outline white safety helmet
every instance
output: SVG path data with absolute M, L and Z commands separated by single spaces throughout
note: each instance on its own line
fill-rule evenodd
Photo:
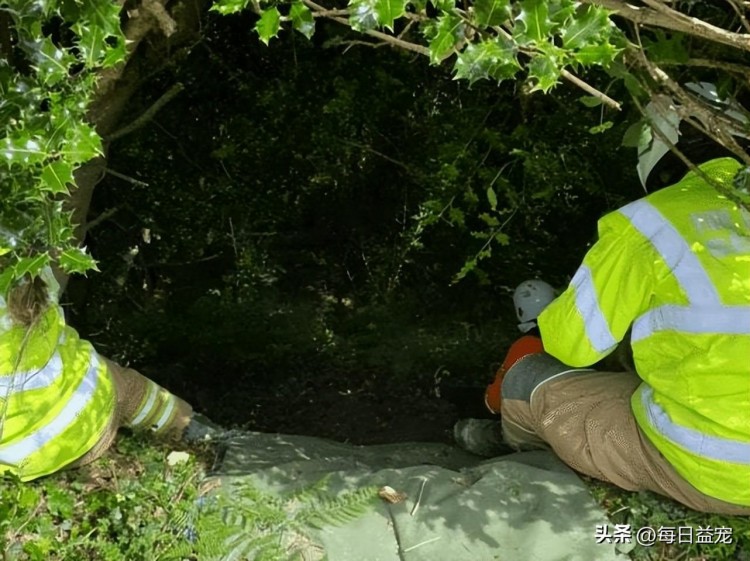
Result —
M 557 296 L 552 286 L 542 280 L 526 280 L 516 288 L 513 297 L 514 306 L 519 322 L 518 329 L 524 333 L 536 326 L 536 319 L 547 306 Z

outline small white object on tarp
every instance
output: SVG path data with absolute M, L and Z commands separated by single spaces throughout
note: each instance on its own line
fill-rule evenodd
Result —
M 609 524 L 605 513 L 595 502 L 581 479 L 550 452 L 541 451 L 525 452 L 484 460 L 449 445 L 434 443 L 409 443 L 357 446 L 312 437 L 256 433 L 245 433 L 229 439 L 222 463 L 213 476 L 222 481 L 216 492 L 228 494 L 230 502 L 235 484 L 245 482 L 266 493 L 283 496 L 327 478 L 326 492 L 334 496 L 368 486 L 380 487 L 382 500 L 373 501 L 371 509 L 344 524 L 309 530 L 309 538 L 317 543 L 330 561 L 485 561 L 505 559 L 526 559 L 538 561 L 591 561 L 627 560 L 611 543 L 596 543 L 597 526 Z M 387 500 L 386 488 L 400 498 L 395 501 Z

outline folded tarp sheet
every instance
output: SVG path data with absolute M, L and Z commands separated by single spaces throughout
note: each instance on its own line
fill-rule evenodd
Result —
M 605 513 L 594 501 L 580 478 L 549 452 L 523 452 L 486 461 L 448 445 L 432 443 L 406 443 L 366 446 L 357 446 L 311 437 L 254 433 L 244 433 L 231 439 L 216 475 L 222 481 L 218 491 L 231 499 L 235 482 L 247 482 L 259 490 L 282 497 L 326 478 L 326 492 L 333 496 L 370 485 L 387 486 L 407 497 L 394 505 L 384 500 L 374 500 L 366 512 L 340 525 L 329 525 L 309 531 L 309 537 L 331 561 L 499 561 L 626 560 L 609 544 L 596 544 L 596 526 L 608 523 Z M 314 559 L 324 556 L 309 554 L 305 558 Z

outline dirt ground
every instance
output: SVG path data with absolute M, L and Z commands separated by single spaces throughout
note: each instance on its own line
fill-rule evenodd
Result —
M 418 387 L 403 387 L 380 377 L 375 372 L 359 372 L 341 373 L 331 372 L 299 388 L 293 388 L 287 384 L 274 388 L 265 388 L 269 395 L 257 395 L 249 400 L 248 418 L 242 427 L 251 430 L 309 435 L 358 444 L 373 444 L 410 441 L 451 442 L 453 424 L 461 417 L 483 415 L 482 388 L 439 388 L 440 398 L 436 394 L 436 388 Z

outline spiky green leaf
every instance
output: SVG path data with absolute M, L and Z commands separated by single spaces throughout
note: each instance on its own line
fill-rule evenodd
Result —
M 50 259 L 48 253 L 44 253 L 33 256 L 20 259 L 14 268 L 14 272 L 16 279 L 28 274 L 32 276 L 37 276 L 45 266 L 49 265 Z
M 549 17 L 549 8 L 547 0 L 522 0 L 519 5 L 520 11 L 515 21 L 517 22 L 514 31 L 514 38 L 521 44 L 538 43 L 546 42 L 548 36 L 554 27 L 554 23 Z
M 274 6 L 261 11 L 261 16 L 256 25 L 255 29 L 263 43 L 268 45 L 271 39 L 277 37 L 280 27 L 281 16 L 277 8 Z
M 87 271 L 92 270 L 98 271 L 95 260 L 90 255 L 86 253 L 85 248 L 72 248 L 61 253 L 59 260 L 60 267 L 66 272 L 70 274 L 79 273 L 85 274 Z
M 464 33 L 464 23 L 457 16 L 450 14 L 444 14 L 438 18 L 438 23 L 435 36 L 430 42 L 429 47 L 431 64 L 437 64 L 452 54 L 455 46 L 463 37 Z
M 315 30 L 315 22 L 310 9 L 300 1 L 296 1 L 291 4 L 290 12 L 293 28 L 309 39 L 311 38 Z
M 528 65 L 528 75 L 533 84 L 532 91 L 542 90 L 545 94 L 556 85 L 561 72 L 557 58 L 552 54 L 547 52 L 545 53 L 540 53 L 531 60 Z
M 42 189 L 50 191 L 53 193 L 68 193 L 67 185 L 73 183 L 73 166 L 67 162 L 63 161 L 56 161 L 46 165 L 43 169 L 41 174 L 42 184 Z
M 380 25 L 392 31 L 393 29 L 394 20 L 399 18 L 405 13 L 405 0 L 374 0 L 375 9 Z
M 571 19 L 571 23 L 564 31 L 562 35 L 563 47 L 570 49 L 577 49 L 597 41 L 608 33 L 611 26 L 607 11 L 597 6 L 588 4 L 590 5 L 581 6 L 576 17 Z
M 506 21 L 510 16 L 510 0 L 476 0 L 474 3 L 475 20 L 478 25 L 486 27 L 499 25 Z
M 220 0 L 211 5 L 210 11 L 215 11 L 223 15 L 228 15 L 240 12 L 249 6 L 249 0 Z
M 43 147 L 41 138 L 26 131 L 18 131 L 0 141 L 0 158 L 10 164 L 16 163 L 24 165 L 31 165 L 43 161 L 48 155 Z
M 375 4 L 377 0 L 350 0 L 348 6 L 350 14 L 349 17 L 349 22 L 352 28 L 360 32 L 374 29 L 379 25 L 379 19 Z

